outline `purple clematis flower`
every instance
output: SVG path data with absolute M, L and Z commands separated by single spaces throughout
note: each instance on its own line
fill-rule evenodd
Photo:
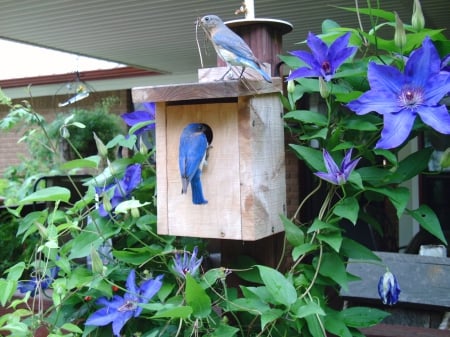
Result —
M 382 276 L 381 275 L 378 285 L 378 292 L 383 304 L 393 305 L 397 303 L 398 301 L 401 290 L 399 284 L 395 275 L 388 271 Z
M 357 99 L 350 102 L 347 106 L 360 115 L 374 111 L 382 115 L 384 119 L 384 126 L 381 134 L 381 138 L 376 145 L 377 148 L 389 149 L 397 147 L 407 139 L 411 131 L 417 115 L 419 115 L 422 121 L 437 131 L 444 134 L 450 134 L 450 116 L 445 105 L 439 105 L 439 101 L 450 91 L 449 72 L 441 71 L 441 61 L 437 51 L 429 37 L 425 37 L 422 47 L 414 51 L 408 59 L 403 73 L 394 67 L 385 65 L 379 65 L 375 63 L 369 63 L 368 70 L 368 78 L 371 89 L 363 94 Z
M 39 289 L 44 290 L 48 288 L 53 281 L 58 275 L 60 268 L 58 267 L 54 267 L 49 270 L 49 274 L 42 277 L 31 277 L 31 279 L 26 281 L 19 281 L 17 289 L 22 293 L 26 293 L 29 291 L 31 292 L 30 296 L 34 297 Z
M 323 77 L 327 82 L 331 80 L 339 67 L 349 58 L 355 54 L 357 49 L 356 47 L 347 47 L 351 34 L 347 33 L 335 40 L 329 47 L 319 38 L 310 32 L 307 39 L 307 44 L 311 50 L 312 54 L 305 51 L 292 51 L 291 54 L 298 57 L 308 65 L 308 67 L 301 67 L 293 71 L 287 79 L 287 80 L 291 80 L 302 77 Z
M 323 155 L 326 168 L 328 172 L 319 172 L 313 173 L 318 177 L 331 183 L 337 185 L 342 185 L 346 183 L 351 173 L 359 162 L 360 158 L 356 159 L 352 161 L 351 158 L 352 153 L 352 149 L 349 149 L 346 153 L 344 158 L 341 163 L 339 168 L 327 150 L 323 148 Z
M 131 192 L 140 184 L 142 180 L 141 173 L 141 164 L 134 164 L 129 166 L 128 166 L 126 170 L 122 179 L 117 179 L 115 184 L 109 185 L 103 188 L 96 187 L 96 193 L 100 195 L 101 194 L 106 193 L 113 190 L 113 194 L 110 200 L 111 206 L 113 210 L 119 203 L 130 198 L 131 196 Z M 105 209 L 103 204 L 101 204 L 98 209 L 99 213 L 102 217 L 106 217 L 109 213 Z
M 197 258 L 198 251 L 198 247 L 195 246 L 192 253 L 190 257 L 188 252 L 184 251 L 182 258 L 177 252 L 174 258 L 174 265 L 173 267 L 175 272 L 183 278 L 185 278 L 185 276 L 188 272 L 192 277 L 197 273 L 200 266 L 202 262 L 203 257 Z
M 143 308 L 138 305 L 148 303 L 151 299 L 161 288 L 163 275 L 160 275 L 154 278 L 144 281 L 138 288 L 135 282 L 135 270 L 132 269 L 127 279 L 126 286 L 127 291 L 124 296 L 114 295 L 112 299 L 108 300 L 104 297 L 99 298 L 96 303 L 105 306 L 92 314 L 91 314 L 84 324 L 86 325 L 97 326 L 104 326 L 112 323 L 112 329 L 115 336 L 120 337 L 120 331 L 127 322 L 127 321 L 133 317 L 138 317 L 141 313 Z
M 147 122 L 155 120 L 155 103 L 151 102 L 143 102 L 144 110 L 137 110 L 133 112 L 129 113 L 125 113 L 121 115 L 121 117 L 127 125 L 132 127 L 139 123 Z M 151 123 L 135 131 L 134 134 L 137 135 L 156 128 L 154 123 Z

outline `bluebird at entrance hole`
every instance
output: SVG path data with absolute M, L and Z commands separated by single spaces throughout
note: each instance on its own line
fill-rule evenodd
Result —
M 182 183 L 182 194 L 187 193 L 188 186 L 191 184 L 192 194 L 192 200 L 193 204 L 205 204 L 208 202 L 204 197 L 202 189 L 201 178 L 202 168 L 206 161 L 206 155 L 209 144 L 207 135 L 210 129 L 206 124 L 198 123 L 191 123 L 184 128 L 181 134 L 179 148 L 179 166 Z

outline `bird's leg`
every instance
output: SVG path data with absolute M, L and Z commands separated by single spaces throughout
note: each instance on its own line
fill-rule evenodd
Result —
M 240 74 L 239 79 L 241 79 L 246 68 L 245 68 L 243 65 L 242 70 Z
M 227 69 L 225 73 L 223 75 L 219 80 L 221 81 L 224 80 L 225 76 L 231 71 L 231 65 L 228 65 Z

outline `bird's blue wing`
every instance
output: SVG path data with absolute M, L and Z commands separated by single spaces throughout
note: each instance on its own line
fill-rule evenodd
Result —
M 191 180 L 196 171 L 199 167 L 205 155 L 208 144 L 207 143 L 206 136 L 201 132 L 195 132 L 191 133 L 183 134 L 180 141 L 179 162 L 180 172 L 182 176 L 186 177 Z
M 227 50 L 231 52 L 237 56 L 243 58 L 256 61 L 252 51 L 242 38 L 229 29 L 219 29 L 212 37 L 212 41 L 219 47 Z

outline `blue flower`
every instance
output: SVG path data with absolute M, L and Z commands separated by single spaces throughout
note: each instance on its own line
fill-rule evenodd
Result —
M 341 163 L 339 168 L 327 150 L 323 148 L 323 156 L 327 172 L 319 172 L 313 173 L 318 177 L 331 183 L 337 185 L 342 185 L 346 183 L 351 173 L 359 162 L 360 158 L 351 161 L 352 149 L 349 149 L 346 153 L 344 158 Z
M 96 188 L 96 193 L 100 195 L 107 192 L 113 193 L 110 199 L 111 208 L 114 209 L 117 205 L 123 201 L 130 199 L 132 191 L 140 184 L 142 180 L 141 173 L 141 164 L 134 164 L 128 166 L 126 170 L 122 179 L 116 179 L 116 183 L 107 186 L 103 188 Z M 101 216 L 104 217 L 108 216 L 109 213 L 105 209 L 103 204 L 100 204 L 98 211 Z
M 143 102 L 144 110 L 139 110 L 129 113 L 125 113 L 120 116 L 128 126 L 132 127 L 139 123 L 147 122 L 155 120 L 155 103 L 151 102 Z M 147 131 L 149 131 L 155 128 L 155 123 L 151 123 L 141 128 L 140 128 L 133 133 L 136 135 L 138 135 Z
M 336 39 L 329 47 L 319 38 L 310 32 L 307 39 L 307 44 L 311 50 L 312 54 L 305 51 L 292 51 L 291 54 L 298 57 L 308 65 L 308 67 L 301 67 L 293 71 L 287 79 L 288 80 L 303 77 L 323 77 L 326 81 L 330 81 L 333 77 L 337 70 L 342 64 L 346 60 L 354 55 L 357 49 L 356 47 L 347 47 L 351 33 L 348 33 Z
M 411 131 L 417 115 L 419 115 L 422 121 L 437 131 L 444 134 L 450 134 L 450 116 L 445 105 L 439 105 L 439 101 L 450 91 L 450 73 L 441 70 L 441 62 L 438 53 L 428 36 L 423 42 L 422 47 L 414 51 L 408 59 L 403 74 L 393 66 L 381 65 L 371 62 L 368 67 L 368 78 L 371 89 L 363 94 L 357 99 L 350 102 L 347 106 L 360 115 L 374 111 L 382 115 L 384 119 L 384 126 L 381 134 L 381 138 L 376 145 L 377 148 L 389 149 L 397 147 L 407 139 Z
M 31 279 L 26 281 L 19 281 L 17 289 L 22 293 L 26 293 L 29 291 L 31 292 L 30 296 L 34 297 L 39 289 L 44 290 L 48 288 L 53 281 L 57 276 L 59 272 L 60 268 L 58 267 L 54 267 L 50 269 L 49 274 L 42 277 L 31 277 Z
M 188 272 L 192 277 L 197 273 L 200 266 L 202 262 L 203 257 L 197 258 L 198 250 L 197 245 L 193 250 L 192 254 L 188 253 L 185 249 L 182 256 L 176 252 L 174 259 L 174 271 L 183 278 L 185 278 L 185 276 Z
M 378 285 L 378 292 L 381 299 L 384 304 L 392 305 L 397 303 L 398 301 L 401 290 L 399 284 L 395 275 L 388 271 L 382 276 L 381 275 Z
M 84 325 L 99 326 L 104 326 L 112 323 L 112 329 L 115 336 L 120 337 L 120 332 L 124 325 L 133 317 L 138 317 L 141 313 L 143 308 L 138 305 L 148 303 L 151 299 L 161 288 L 163 275 L 158 276 L 153 279 L 146 280 L 138 288 L 135 282 L 135 270 L 131 270 L 127 279 L 126 286 L 127 290 L 123 297 L 116 295 L 110 300 L 109 300 L 104 297 L 100 298 L 96 301 L 96 303 L 104 306 L 89 316 Z

